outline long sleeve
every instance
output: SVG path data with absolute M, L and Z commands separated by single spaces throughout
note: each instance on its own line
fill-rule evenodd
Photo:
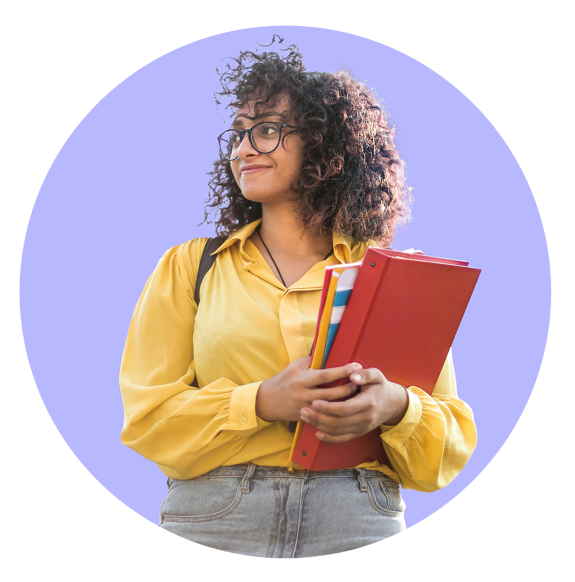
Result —
M 197 308 L 193 295 L 198 264 L 206 239 L 195 239 L 166 252 L 147 282 L 132 316 L 121 365 L 120 384 L 125 413 L 121 441 L 143 456 L 157 463 L 165 473 L 175 478 L 186 479 L 223 464 L 243 448 L 250 436 L 270 424 L 258 418 L 255 412 L 255 398 L 261 381 L 240 385 L 224 377 L 199 388 L 191 386 L 196 377 L 193 340 L 194 326 Z M 183 258 L 190 267 L 183 276 L 180 262 Z
M 456 380 L 450 351 L 431 396 L 415 386 L 408 387 L 409 403 L 408 410 L 400 423 L 395 426 L 382 426 L 382 439 L 393 470 L 387 473 L 400 482 L 403 488 L 424 491 L 434 491 L 446 486 L 455 478 L 465 465 L 476 447 L 477 433 L 471 408 L 457 397 Z
M 324 262 L 318 263 L 286 291 L 249 239 L 262 220 L 258 219 L 232 234 L 217 251 L 217 261 L 204 278 L 200 308 L 194 302 L 194 291 L 199 263 L 207 239 L 195 239 L 170 250 L 162 257 L 144 289 L 133 313 L 121 365 L 120 384 L 125 413 L 121 438 L 123 443 L 157 464 L 166 475 L 179 479 L 190 479 L 223 465 L 253 463 L 266 466 L 289 466 L 289 454 L 293 439 L 287 422 L 266 422 L 256 416 L 255 403 L 260 383 L 283 371 L 292 362 L 309 354 L 316 328 L 317 312 L 324 276 Z M 409 407 L 402 421 L 394 427 L 382 426 L 382 439 L 391 464 L 377 468 L 408 488 L 431 491 L 444 487 L 460 472 L 475 448 L 476 430 L 470 408 L 458 398 L 450 353 L 431 397 L 415 386 L 409 387 Z M 334 233 L 334 253 L 330 258 L 332 264 L 359 261 L 365 254 L 366 244 L 341 238 Z

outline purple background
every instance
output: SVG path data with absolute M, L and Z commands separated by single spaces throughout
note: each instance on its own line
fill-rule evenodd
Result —
M 550 271 L 544 232 L 533 196 L 515 159 L 493 126 L 465 96 L 426 66 L 384 45 L 345 33 L 305 27 L 268 27 L 227 33 L 190 44 L 159 58 L 125 80 L 89 113 L 66 142 L 45 179 L 32 214 L 26 238 L 21 271 L 21 313 L 27 353 L 42 398 L 60 433 L 83 464 L 104 486 L 136 512 L 156 523 L 167 480 L 156 466 L 120 443 L 123 414 L 117 375 L 132 310 L 158 259 L 168 248 L 192 238 L 214 235 L 213 225 L 202 224 L 208 172 L 217 154 L 216 136 L 226 127 L 222 106 L 218 114 L 212 94 L 220 88 L 215 70 L 222 59 L 269 42 L 275 32 L 301 49 L 308 70 L 336 71 L 343 66 L 358 78 L 367 81 L 385 101 L 398 128 L 397 140 L 414 194 L 413 222 L 398 231 L 394 248 L 417 247 L 428 254 L 466 260 L 483 271 L 453 346 L 459 394 L 474 409 L 479 435 L 478 447 L 467 466 L 450 486 L 432 494 L 404 490 L 407 523 L 412 526 L 451 500 L 481 472 L 506 440 L 522 412 L 536 380 L 545 347 L 550 313 Z

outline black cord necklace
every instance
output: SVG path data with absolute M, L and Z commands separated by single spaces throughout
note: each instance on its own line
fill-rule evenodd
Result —
M 265 248 L 273 262 L 279 274 L 283 284 L 287 289 L 287 286 L 275 261 L 263 239 L 261 236 L 260 231 L 261 223 L 257 228 L 257 232 L 260 239 Z M 331 254 L 332 254 L 333 250 L 333 248 L 326 256 L 323 260 L 325 261 Z

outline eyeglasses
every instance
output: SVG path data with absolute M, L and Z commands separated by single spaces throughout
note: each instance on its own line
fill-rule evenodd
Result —
M 283 123 L 265 121 L 257 124 L 250 128 L 241 130 L 236 130 L 230 129 L 223 132 L 218 138 L 221 155 L 226 159 L 230 161 L 234 161 L 239 157 L 238 150 L 245 135 L 248 134 L 251 144 L 256 151 L 263 154 L 267 154 L 273 152 L 280 144 L 282 130 L 284 127 L 295 128 L 295 126 Z

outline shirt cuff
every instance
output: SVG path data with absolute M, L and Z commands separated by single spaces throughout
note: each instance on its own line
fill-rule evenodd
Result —
M 263 381 L 260 381 L 244 385 L 238 386 L 233 390 L 230 401 L 229 414 L 229 430 L 236 431 L 244 431 L 263 428 L 272 424 L 257 417 L 255 407 L 257 393 L 260 386 Z
M 407 410 L 401 421 L 396 426 L 380 425 L 382 433 L 381 436 L 384 442 L 395 448 L 399 448 L 412 436 L 420 422 L 422 414 L 422 404 L 420 398 L 408 388 L 407 393 L 409 398 L 409 402 Z

